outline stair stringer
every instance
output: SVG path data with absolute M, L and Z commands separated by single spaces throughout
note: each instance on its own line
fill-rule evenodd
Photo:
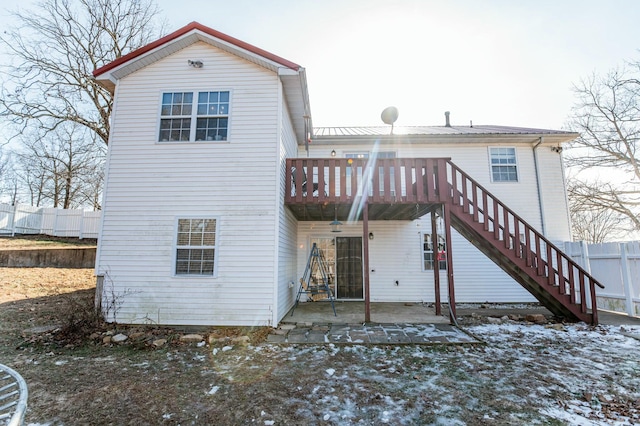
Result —
M 576 321 L 593 322 L 593 315 L 589 312 L 580 312 L 580 305 L 571 303 L 571 297 L 567 294 L 560 294 L 558 285 L 552 286 L 547 283 L 547 277 L 543 275 L 537 275 L 537 269 L 526 265 L 526 261 L 521 258 L 514 259 L 506 255 L 496 246 L 495 242 L 502 244 L 503 240 L 495 240 L 482 234 L 482 224 L 476 222 L 468 223 L 469 214 L 462 212 L 462 206 L 451 206 L 452 226 L 464 237 L 537 299 L 543 305 L 556 316 Z

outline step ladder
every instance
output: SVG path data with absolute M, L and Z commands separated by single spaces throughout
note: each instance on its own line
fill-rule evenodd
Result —
M 310 301 L 329 300 L 335 316 L 337 316 L 334 303 L 335 297 L 329 285 L 329 280 L 327 272 L 327 266 L 326 261 L 322 252 L 315 243 L 313 243 L 307 264 L 303 275 L 300 279 L 300 286 L 296 298 L 295 304 L 290 315 L 292 316 L 300 300 L 301 295 L 305 294 Z

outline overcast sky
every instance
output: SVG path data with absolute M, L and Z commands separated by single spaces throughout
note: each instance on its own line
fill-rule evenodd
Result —
M 640 0 L 534 0 L 528 1 L 496 0 L 413 0 L 323 0 L 233 1 L 158 0 L 170 32 L 192 22 L 196 21 L 262 48 L 304 66 L 307 71 L 314 126 L 381 125 L 380 113 L 386 106 L 395 105 L 400 113 L 397 125 L 444 125 L 444 111 L 451 111 L 453 125 L 490 124 L 558 129 L 563 127 L 573 102 L 572 84 L 594 72 L 603 73 L 627 60 L 640 59 Z M 3 0 L 1 8 L 29 7 L 31 0 Z M 3 11 L 0 24 L 10 23 Z

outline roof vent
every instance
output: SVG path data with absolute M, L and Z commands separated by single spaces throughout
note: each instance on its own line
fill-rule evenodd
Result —
M 450 120 L 450 113 L 449 111 L 445 111 L 445 121 L 446 119 L 445 127 L 451 127 Z

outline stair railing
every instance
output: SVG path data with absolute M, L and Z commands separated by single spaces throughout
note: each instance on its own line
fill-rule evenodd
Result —
M 448 183 L 439 187 L 449 189 L 448 194 L 440 194 L 441 199 L 449 198 L 452 204 L 461 207 L 464 213 L 472 217 L 474 222 L 481 223 L 485 232 L 492 234 L 497 246 L 503 251 L 509 251 L 527 267 L 539 276 L 545 276 L 548 287 L 553 288 L 561 295 L 567 295 L 572 304 L 579 304 L 581 312 L 586 314 L 590 308 L 592 315 L 592 322 L 597 323 L 597 305 L 595 287 L 605 288 L 601 284 L 572 259 L 485 188 L 449 160 L 445 170 L 439 170 L 439 181 Z M 586 291 L 588 285 L 588 298 Z

